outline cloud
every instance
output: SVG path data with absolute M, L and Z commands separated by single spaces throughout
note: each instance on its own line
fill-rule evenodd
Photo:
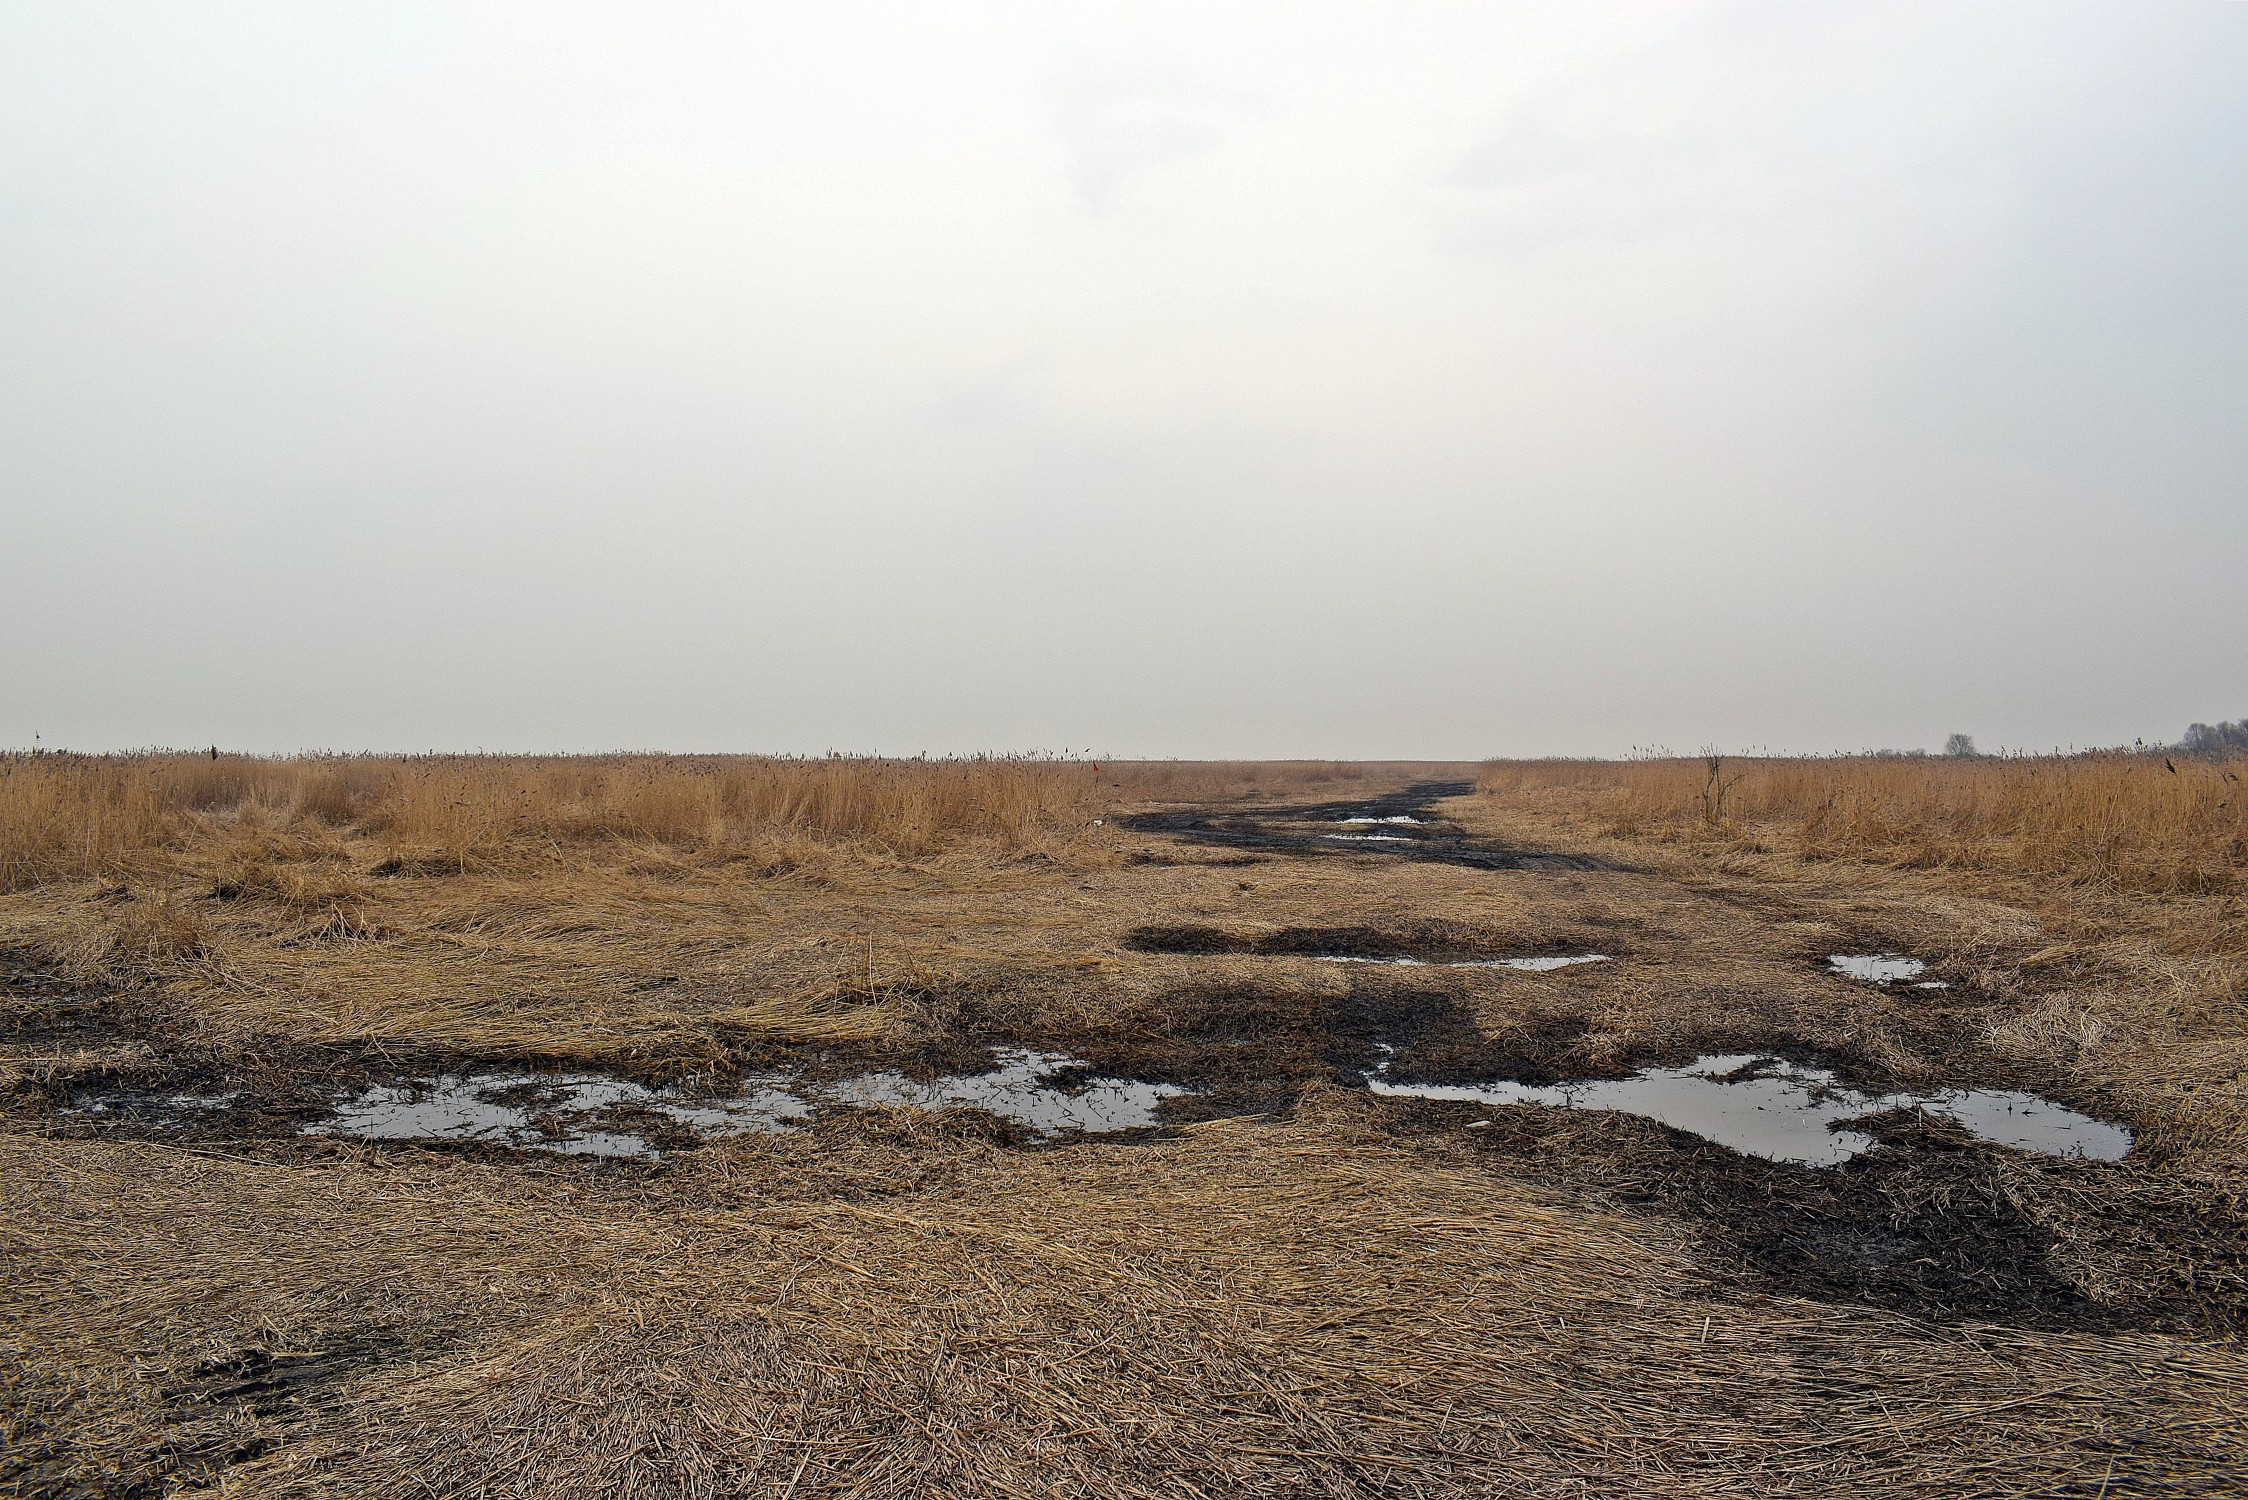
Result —
M 1242 104 L 1210 88 L 1177 56 L 1161 48 L 1145 47 L 1077 53 L 1065 64 L 1055 82 L 1051 119 L 1067 154 L 1070 178 L 1082 210 L 1095 216 L 1106 210 L 1129 181 L 1155 169 L 1199 157 L 1220 147 Z

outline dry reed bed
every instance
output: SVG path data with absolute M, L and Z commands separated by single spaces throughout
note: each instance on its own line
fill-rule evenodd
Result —
M 1070 870 L 1113 862 L 1115 825 L 1093 826 L 1101 810 L 1165 795 L 1219 798 L 1341 788 L 1396 769 L 1312 762 L 1216 765 L 1028 760 L 898 761 L 640 757 L 218 760 L 184 755 L 99 758 L 48 755 L 0 760 L 0 951 L 82 985 L 155 997 L 165 1028 L 225 1047 L 271 1039 L 629 1065 L 654 1074 L 701 1071 L 746 1039 L 784 1046 L 877 1047 L 899 1040 L 918 996 L 975 961 L 953 937 L 1008 911 L 1014 924 Z
M 58 880 L 116 876 L 144 866 L 135 856 L 184 850 L 242 830 L 349 833 L 377 840 L 404 865 L 433 873 L 489 867 L 536 849 L 615 840 L 739 854 L 803 839 L 912 858 L 964 843 L 1011 852 L 1077 828 L 1104 808 L 1145 801 L 1204 800 L 1348 786 L 1401 769 L 1372 763 L 1114 763 L 993 756 L 941 759 L 612 756 L 570 757 L 206 757 L 176 754 L 104 756 L 0 754 L 0 894 Z
M 1499 800 L 1570 803 L 1619 836 L 1694 838 L 1780 837 L 1810 857 L 1859 856 L 1910 866 L 2008 869 L 2128 891 L 2187 896 L 2238 893 L 2248 864 L 2248 756 L 2219 761 L 2119 753 L 2072 756 L 1954 759 L 1894 757 L 1727 759 L 1714 771 L 1704 758 L 1620 762 L 1495 761 L 1482 768 L 1478 789 Z
M 516 846 L 622 840 L 716 849 L 780 835 L 871 845 L 894 854 L 924 854 L 964 838 L 1012 848 L 1076 821 L 1102 787 L 1100 768 L 1084 762 L 981 758 L 947 761 L 653 757 L 525 758 L 488 757 L 247 759 L 180 756 L 86 757 L 46 755 L 0 759 L 0 890 L 129 870 L 136 853 L 182 849 L 222 828 L 253 827 L 349 830 L 378 840 L 400 859 L 453 870 L 495 865 Z
M 91 1488 L 241 1452 L 221 1494 L 518 1496 L 1395 1494 L 2216 1494 L 2248 1459 L 2238 1347 L 1954 1326 L 1746 1292 L 1698 1266 L 1678 1223 L 1548 1195 L 1432 1144 L 1386 1141 L 1379 1102 L 1314 1089 L 1287 1120 L 1224 1122 L 1157 1145 L 1002 1153 L 971 1125 L 841 1115 L 795 1135 L 733 1141 L 630 1175 L 298 1143 L 262 1162 L 163 1147 L 0 1135 L 0 1267 L 19 1294 L 0 1306 L 0 1448 Z M 1160 958 L 1096 985 L 1060 965 L 1153 913 L 1266 925 L 1446 912 L 1533 937 L 1623 912 L 1645 967 L 1745 950 L 1708 1002 L 1794 974 L 1803 937 L 1751 903 L 1684 902 L 1676 885 L 1634 870 L 1552 882 L 1435 867 L 1327 863 L 1275 871 L 1120 864 L 1096 838 L 1037 833 L 1014 853 L 978 835 L 915 856 L 812 833 L 727 835 L 794 840 L 796 865 L 720 845 L 521 823 L 488 862 L 375 877 L 371 865 L 433 846 L 397 840 L 372 806 L 350 825 L 242 795 L 220 807 L 173 809 L 170 838 L 0 900 L 0 949 L 28 934 L 227 1034 L 416 1037 L 502 1054 L 553 1039 L 689 1060 L 716 1028 L 866 1027 L 855 1047 L 941 1003 L 898 966 L 992 945 L 1068 992 L 977 1002 L 1077 1006 L 1088 1029 L 1170 1001 Z M 182 1403 L 199 1363 L 257 1350 L 342 1351 L 297 1407 Z M 1624 1037 L 1677 1020 L 1676 986 L 1623 966 L 1536 986 L 1535 1001 Z M 1833 899 L 1855 911 L 1934 876 L 1827 865 Z M 878 983 L 856 986 L 856 937 L 878 915 L 887 947 Z M 1263 782 L 1226 769 L 1229 795 L 1325 785 L 1315 770 Z M 1109 767 L 1072 818 L 1133 788 Z M 2065 995 L 2105 1025 L 2118 1013 L 2101 997 Z M 1931 907 L 1930 932 L 1975 924 Z M 2020 961 L 2012 925 L 1992 960 Z M 2104 1041 L 2070 1066 L 2105 1067 Z
M 19 1300 L 5 1338 L 44 1373 L 19 1396 L 23 1439 L 67 1430 L 76 1472 L 130 1477 L 156 1442 L 281 1445 L 231 1472 L 223 1493 L 269 1495 L 675 1496 L 1348 1494 L 1947 1495 L 2215 1493 L 2248 1457 L 2240 1351 L 2148 1336 L 2104 1338 L 1922 1324 L 1723 1288 L 1647 1222 L 1560 1204 L 1505 1178 L 1450 1168 L 1378 1139 L 1363 1102 L 1326 1094 L 1285 1123 L 1224 1121 L 1143 1151 L 1085 1147 L 1024 1158 L 908 1119 L 714 1149 L 645 1198 L 586 1179 L 368 1157 L 293 1168 L 157 1151 L 0 1139 L 21 1205 L 7 1249 L 39 1296 Z M 250 1347 L 383 1349 L 289 1414 L 178 1417 L 159 1394 L 179 1373 L 134 1366 L 129 1349 L 228 1353 Z
M 161 995 L 172 1025 L 226 1040 L 260 1036 L 631 1063 L 656 1071 L 693 1071 L 723 1056 L 728 1031 L 783 1044 L 873 1046 L 897 1034 L 898 1018 L 848 979 L 847 931 L 807 955 L 800 924 L 777 923 L 760 893 L 775 877 L 834 890 L 915 861 L 935 884 L 975 889 L 985 868 L 1031 852 L 1064 852 L 1113 782 L 1088 762 L 987 759 L 936 761 L 602 758 L 257 759 L 174 756 L 91 758 L 49 755 L 0 761 L 0 893 L 0 944 L 79 983 Z

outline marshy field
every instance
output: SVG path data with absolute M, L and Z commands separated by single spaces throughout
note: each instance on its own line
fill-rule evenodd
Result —
M 2248 759 L 2107 756 L 1412 764 L 35 755 L 0 760 L 0 1491 L 37 1497 L 1310 1496 L 2153 1496 L 2248 1492 Z

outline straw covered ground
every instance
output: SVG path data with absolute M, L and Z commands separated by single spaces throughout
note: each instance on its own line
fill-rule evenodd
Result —
M 267 1496 L 2170 1495 L 2235 1493 L 2248 1455 L 2243 974 L 2237 889 L 2219 879 L 2060 878 L 2036 860 L 1899 858 L 1894 840 L 1806 848 L 1786 815 L 1619 819 L 1613 780 L 1463 767 L 1118 767 L 1077 763 L 239 762 L 233 788 L 189 794 L 212 761 L 157 759 L 14 768 L 0 935 L 0 1487 L 35 1496 Z M 651 1162 L 299 1134 L 352 1089 L 485 1065 L 570 1067 L 718 1088 L 747 1068 L 958 1070 L 1010 1043 L 1073 1053 L 1099 1072 L 1181 1086 L 1157 1131 L 1043 1142 L 979 1112 L 827 1108 L 801 1129 L 688 1144 Z M 1426 1078 L 1610 1076 L 1706 1051 L 1771 1049 L 1870 1087 L 2027 1087 L 2136 1130 L 2128 1160 L 2091 1164 L 1993 1147 L 1917 1117 L 1883 1122 L 1877 1150 L 1828 1170 L 1758 1160 L 1628 1116 L 1381 1099 L 1355 1086 L 1385 1045 Z M 1824 953 L 1895 950 L 1926 958 L 1949 990 L 1883 990 L 1824 972 Z M 1611 960 L 1543 973 L 1325 962 L 1326 957 L 1592 952 Z M 182 1121 L 88 1115 L 88 1097 L 225 1091 L 229 1107 Z M 1335 838 L 1345 816 L 1420 817 L 1392 845 Z

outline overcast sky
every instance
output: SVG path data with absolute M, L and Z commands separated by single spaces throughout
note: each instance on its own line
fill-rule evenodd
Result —
M 1451 756 L 1725 746 L 2087 745 L 2248 711 L 2248 5 L 2225 3 L 1224 4 L 83 4 L 0 5 L 0 744 L 298 749 L 1069 750 L 1156 756 Z

